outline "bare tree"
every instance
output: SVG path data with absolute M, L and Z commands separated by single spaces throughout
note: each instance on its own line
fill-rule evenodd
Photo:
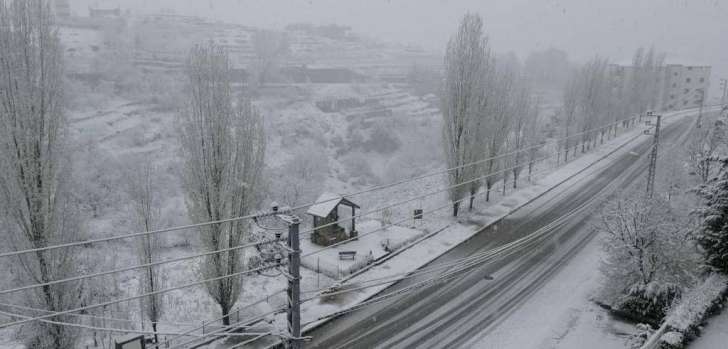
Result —
M 659 85 L 662 81 L 660 75 L 664 67 L 665 54 L 656 52 L 655 47 L 651 47 L 645 52 L 645 48 L 641 47 L 635 51 L 630 72 L 626 87 L 628 92 L 624 102 L 628 107 L 627 114 L 638 114 L 640 119 L 648 109 L 656 107 L 659 91 Z
M 534 111 L 532 97 L 529 89 L 526 85 L 525 79 L 518 82 L 518 89 L 514 96 L 511 114 L 511 135 L 510 142 L 512 146 L 509 150 L 516 152 L 511 158 L 511 172 L 513 176 L 513 189 L 517 188 L 518 182 L 518 178 L 525 165 L 525 161 L 528 157 L 528 153 L 525 149 L 532 140 L 528 138 L 529 134 L 529 129 L 535 127 Z
M 716 162 L 719 149 L 725 146 L 727 141 L 725 131 L 725 127 L 722 121 L 717 121 L 713 128 L 699 129 L 695 129 L 691 136 L 691 140 L 687 147 L 690 167 L 694 173 L 698 175 L 703 184 L 707 183 L 711 176 L 713 163 Z
M 67 123 L 62 111 L 63 100 L 62 91 L 63 72 L 62 51 L 54 25 L 49 3 L 41 0 L 0 1 L 0 178 L 0 209 L 10 228 L 11 245 L 18 249 L 39 249 L 76 239 L 78 228 L 75 211 L 68 194 L 68 170 L 64 134 Z M 45 250 L 23 255 L 18 260 L 23 282 L 44 283 L 71 276 L 74 272 L 74 252 L 71 248 L 50 251 Z M 65 310 L 78 304 L 78 283 L 70 282 L 40 287 L 23 294 L 28 305 L 52 312 Z M 72 348 L 77 337 L 75 331 L 66 326 L 37 322 L 28 346 L 32 348 Z M 64 322 L 73 322 L 68 316 L 58 316 L 49 319 Z
M 603 123 L 607 119 L 608 97 L 609 99 L 606 69 L 608 64 L 606 60 L 596 57 L 583 66 L 578 75 L 581 80 L 580 98 L 578 100 L 578 109 L 584 114 L 580 120 L 581 140 L 581 152 L 583 153 L 591 147 L 592 142 L 596 141 L 596 131 L 593 130 Z
M 242 216 L 250 212 L 257 206 L 260 176 L 264 163 L 265 141 L 261 117 L 248 98 L 242 98 L 235 104 L 229 78 L 231 70 L 227 54 L 214 46 L 198 46 L 191 50 L 188 66 L 187 106 L 180 115 L 180 138 L 184 163 L 184 183 L 188 210 L 191 220 L 196 223 L 218 220 L 235 216 Z M 241 276 L 220 278 L 241 271 L 243 267 L 240 249 L 215 254 L 207 258 L 200 269 L 203 277 L 220 279 L 206 283 L 208 293 L 221 307 L 224 325 L 229 325 L 229 312 L 239 297 L 242 281 Z M 218 250 L 238 246 L 248 229 L 248 222 L 233 222 L 200 227 L 201 242 L 207 250 Z
M 140 167 L 127 175 L 129 180 L 127 191 L 132 207 L 133 220 L 137 229 L 143 231 L 151 231 L 156 229 L 160 214 L 159 205 L 155 187 L 156 172 L 151 161 L 142 161 Z M 162 318 L 164 302 L 160 293 L 142 299 L 142 308 L 150 322 L 154 333 L 154 342 L 158 345 L 157 323 Z M 158 235 L 145 235 L 139 238 L 137 252 L 141 264 L 150 264 L 157 260 L 161 243 Z M 140 275 L 140 293 L 152 293 L 163 288 L 158 267 L 150 266 L 143 269 Z
M 313 202 L 322 190 L 329 167 L 328 160 L 325 154 L 325 149 L 317 146 L 300 147 L 295 151 L 290 161 L 285 164 L 275 178 L 276 183 L 274 193 L 275 196 L 280 197 L 283 203 L 293 206 L 297 206 L 307 202 Z
M 576 120 L 579 94 L 579 81 L 575 74 L 571 77 L 568 81 L 564 93 L 564 98 L 562 112 L 563 119 L 562 120 L 562 135 L 564 139 L 562 144 L 564 151 L 564 161 L 568 163 L 570 145 L 577 142 L 572 140 L 572 129 Z
M 259 30 L 254 33 L 253 38 L 253 45 L 255 53 L 255 71 L 257 83 L 261 86 L 268 82 L 271 76 L 279 65 L 281 60 L 288 51 L 289 47 L 288 40 L 284 34 L 268 30 Z
M 494 184 L 502 177 L 508 174 L 496 175 L 502 166 L 503 168 L 504 158 L 499 156 L 506 145 L 510 130 L 510 121 L 515 79 L 517 75 L 513 65 L 498 65 L 496 75 L 490 89 L 489 97 L 489 102 L 486 107 L 486 121 L 483 125 L 484 130 L 480 139 L 482 139 L 481 152 L 483 152 L 488 160 L 484 164 L 485 170 L 484 172 L 488 175 L 485 180 L 486 192 L 486 201 L 489 201 L 490 196 L 490 192 Z
M 627 192 L 618 195 L 605 206 L 601 215 L 601 222 L 595 227 L 604 234 L 603 247 L 605 255 L 600 268 L 607 280 L 604 284 L 603 295 L 612 300 L 615 309 L 636 315 L 642 318 L 660 318 L 673 299 L 679 295 L 681 289 L 691 284 L 698 266 L 699 255 L 695 251 L 695 247 L 688 237 L 687 218 L 672 210 L 667 202 L 658 197 L 630 196 Z
M 529 147 L 527 154 L 528 158 L 528 181 L 530 182 L 532 179 L 533 168 L 535 164 L 537 156 L 545 144 L 544 137 L 542 133 L 542 123 L 539 116 L 540 107 L 541 103 L 539 99 L 534 103 L 532 103 L 529 112 L 529 119 L 525 134 L 529 143 L 528 147 Z
M 632 62 L 632 71 L 629 76 L 628 85 L 628 100 L 626 101 L 629 107 L 628 112 L 631 114 L 640 114 L 643 108 L 641 104 L 644 99 L 644 82 L 642 70 L 642 67 L 644 63 L 644 48 L 640 47 L 635 52 Z
M 481 153 L 476 150 L 483 109 L 486 103 L 484 86 L 489 67 L 490 55 L 487 39 L 484 35 L 482 19 L 477 14 L 468 14 L 462 19 L 458 32 L 449 40 L 445 57 L 445 76 L 442 97 L 444 150 L 448 167 L 455 169 L 449 173 L 449 181 L 452 188 L 448 193 L 453 203 L 453 215 L 457 216 L 460 202 L 466 194 L 469 187 L 471 193 L 477 192 L 479 185 L 475 179 L 481 167 L 474 165 L 464 166 L 472 161 Z M 462 184 L 471 179 L 468 187 Z

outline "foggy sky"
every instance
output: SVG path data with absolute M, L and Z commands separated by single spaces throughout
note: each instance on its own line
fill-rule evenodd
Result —
M 316 24 L 339 24 L 352 26 L 356 32 L 385 41 L 417 44 L 427 49 L 442 51 L 448 38 L 455 30 L 462 15 L 468 11 L 477 12 L 482 15 L 493 46 L 498 52 L 515 51 L 521 59 L 532 50 L 553 47 L 565 49 L 573 60 L 583 61 L 596 54 L 608 57 L 613 62 L 628 62 L 636 47 L 653 45 L 668 54 L 668 62 L 713 65 L 713 87 L 717 85 L 717 76 L 728 78 L 728 0 L 440 0 L 71 0 L 75 12 L 85 15 L 88 4 L 99 2 L 121 3 L 122 8 L 130 8 L 139 12 L 154 12 L 162 8 L 173 8 L 180 14 L 194 14 L 258 27 L 279 28 L 294 22 L 310 22 Z

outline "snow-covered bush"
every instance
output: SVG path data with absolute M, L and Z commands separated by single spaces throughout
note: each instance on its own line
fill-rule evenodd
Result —
M 705 315 L 709 314 L 711 309 L 718 306 L 721 302 L 721 298 L 725 295 L 728 290 L 728 277 L 718 274 L 712 274 L 704 282 L 687 293 L 670 313 L 667 319 L 668 324 L 672 329 L 683 332 L 687 332 L 701 321 Z
M 660 347 L 663 349 L 674 349 L 683 348 L 682 344 L 684 340 L 684 336 L 679 332 L 671 331 L 666 333 L 660 337 Z
M 720 274 L 711 274 L 704 282 L 695 287 L 684 295 L 680 301 L 672 309 L 666 319 L 667 333 L 661 337 L 661 348 L 666 349 L 673 349 L 684 348 L 685 345 L 699 335 L 700 328 L 705 319 L 713 314 L 720 309 L 728 294 L 728 277 Z
M 620 312 L 644 322 L 648 322 L 652 324 L 657 325 L 666 314 L 667 310 L 675 300 L 679 298 L 681 294 L 681 288 L 673 284 L 664 284 L 656 282 L 645 284 L 638 283 L 630 287 L 626 293 L 616 301 L 612 308 Z
M 638 349 L 642 348 L 646 341 L 653 335 L 655 331 L 651 326 L 647 324 L 640 323 L 635 326 L 636 328 L 636 332 L 628 337 L 627 347 L 631 349 Z

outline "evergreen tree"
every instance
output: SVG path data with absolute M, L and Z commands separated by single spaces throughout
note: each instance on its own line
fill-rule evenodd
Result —
M 705 185 L 701 186 L 698 190 L 699 195 L 705 200 L 705 207 L 699 210 L 698 214 L 703 218 L 699 231 L 698 241 L 704 250 L 706 264 L 723 273 L 728 273 L 728 158 L 720 160 L 722 164 L 720 172 L 718 176 Z

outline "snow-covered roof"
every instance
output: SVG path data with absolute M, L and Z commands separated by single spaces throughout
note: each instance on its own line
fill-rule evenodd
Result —
M 356 207 L 358 208 L 359 206 L 341 196 L 337 194 L 328 192 L 323 192 L 319 197 L 314 205 L 310 206 L 307 212 L 308 214 L 319 217 L 327 217 L 339 204 L 343 203 L 346 205 Z

